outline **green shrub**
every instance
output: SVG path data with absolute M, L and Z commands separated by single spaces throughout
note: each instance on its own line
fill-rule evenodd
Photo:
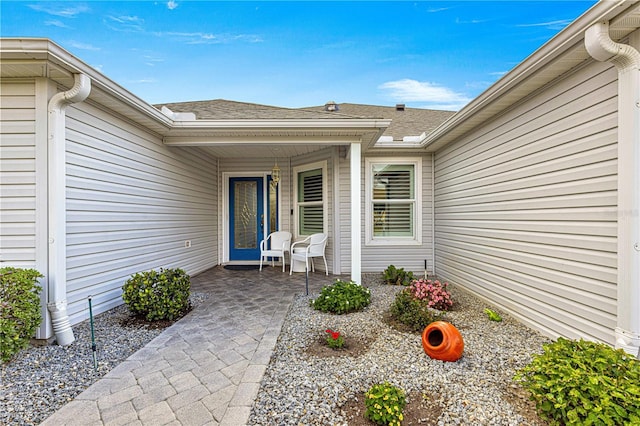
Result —
M 616 350 L 604 344 L 581 340 L 577 341 L 559 338 L 556 342 L 544 345 L 542 354 L 534 354 L 532 362 L 517 372 L 515 379 L 531 392 L 531 399 L 535 401 L 539 414 L 549 420 L 552 425 L 640 425 L 640 361 L 621 350 Z
M 173 320 L 185 314 L 189 307 L 190 283 L 190 277 L 182 269 L 162 269 L 158 272 L 154 270 L 134 274 L 124 284 L 122 297 L 129 309 L 135 314 L 141 316 L 150 321 L 159 320 Z
M 5 267 L 0 269 L 0 359 L 4 362 L 8 361 L 23 348 L 27 347 L 30 339 L 34 334 L 41 322 L 40 301 L 38 294 L 41 289 L 37 284 L 39 278 L 43 277 L 37 270 Z
M 435 321 L 442 319 L 444 315 L 442 312 L 429 308 L 429 300 L 421 300 L 414 297 L 408 288 L 397 293 L 396 297 L 390 308 L 390 313 L 393 318 L 406 325 L 413 331 L 421 332 L 426 326 Z
M 370 290 L 352 281 L 346 281 L 336 280 L 334 284 L 323 287 L 320 294 L 317 299 L 311 301 L 310 304 L 314 309 L 324 312 L 329 312 L 337 314 L 343 314 L 363 309 L 370 304 Z
M 370 420 L 379 425 L 400 426 L 403 419 L 403 411 L 406 405 L 406 400 L 404 391 L 386 382 L 381 384 L 377 384 L 371 387 L 365 394 L 365 407 L 366 405 L 365 417 Z
M 383 273 L 385 282 L 392 285 L 401 285 L 408 286 L 414 279 L 413 271 L 405 272 L 404 268 L 397 268 L 393 265 L 391 265 L 385 269 Z

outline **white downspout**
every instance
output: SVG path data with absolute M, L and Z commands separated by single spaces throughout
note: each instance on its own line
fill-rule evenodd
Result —
M 52 324 L 57 343 L 62 346 L 70 345 L 75 339 L 67 311 L 66 287 L 66 161 L 65 109 L 70 104 L 84 101 L 89 95 L 91 88 L 90 78 L 84 74 L 74 74 L 74 86 L 68 91 L 57 93 L 51 98 L 48 104 L 48 229 L 48 278 L 50 289 L 50 301 L 47 306 L 51 314 Z
M 609 22 L 601 22 L 593 25 L 585 32 L 585 48 L 595 60 L 612 62 L 618 70 L 618 220 L 617 243 L 618 259 L 617 268 L 617 325 L 615 331 L 616 348 L 622 348 L 627 352 L 640 358 L 640 53 L 632 46 L 614 42 L 609 35 Z M 640 44 L 638 31 L 631 35 L 636 45 Z

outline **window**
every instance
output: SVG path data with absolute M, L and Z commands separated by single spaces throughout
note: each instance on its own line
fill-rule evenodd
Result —
M 302 236 L 325 232 L 326 212 L 326 186 L 325 182 L 326 168 L 326 163 L 317 163 L 294 169 L 295 178 L 297 235 Z
M 421 237 L 421 212 L 419 200 L 420 188 L 420 161 L 413 159 L 367 159 L 367 209 L 366 213 L 367 243 L 372 244 L 411 244 L 420 243 Z

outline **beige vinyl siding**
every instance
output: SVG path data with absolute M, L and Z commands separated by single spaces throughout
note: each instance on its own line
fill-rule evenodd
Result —
M 0 85 L 0 266 L 28 267 L 33 268 L 36 263 L 36 100 L 35 81 L 15 82 L 6 79 Z
M 194 148 L 173 148 L 164 146 L 160 138 L 144 131 L 121 117 L 113 115 L 85 102 L 67 109 L 67 297 L 69 301 L 69 313 L 73 324 L 86 317 L 86 298 L 92 294 L 96 313 L 121 303 L 121 287 L 130 275 L 137 272 L 164 267 L 180 267 L 190 274 L 195 274 L 217 264 L 217 175 L 215 159 Z M 185 248 L 185 241 L 191 241 L 191 248 Z
M 464 286 L 550 336 L 584 337 L 613 343 L 611 331 L 616 326 L 616 274 L 617 86 L 615 70 L 607 65 L 592 63 L 575 71 L 510 109 L 502 116 L 436 153 L 436 272 L 440 277 Z
M 380 273 L 391 264 L 418 273 L 424 273 L 424 260 L 428 260 L 429 269 L 433 268 L 433 255 L 432 244 L 433 240 L 432 221 L 432 159 L 430 153 L 413 153 L 395 149 L 394 153 L 364 154 L 361 171 L 362 175 L 362 272 L 373 273 Z M 422 224 L 421 244 L 394 245 L 390 246 L 366 244 L 366 233 L 365 213 L 367 198 L 365 183 L 365 175 L 370 172 L 365 168 L 365 158 L 385 158 L 392 162 L 393 157 L 404 158 L 416 158 L 421 157 L 422 191 L 420 198 L 422 213 L 421 218 Z M 350 213 L 350 193 L 349 184 L 350 180 L 349 159 L 340 158 L 340 191 L 339 198 L 340 202 L 341 254 L 342 274 L 351 272 Z

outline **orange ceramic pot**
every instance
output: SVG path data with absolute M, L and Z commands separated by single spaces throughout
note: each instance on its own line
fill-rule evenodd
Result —
M 431 358 L 450 362 L 457 361 L 462 355 L 464 347 L 464 343 L 461 335 L 457 328 L 450 323 L 442 321 L 437 321 L 428 325 L 424 330 L 422 334 L 422 343 L 424 350 Z

